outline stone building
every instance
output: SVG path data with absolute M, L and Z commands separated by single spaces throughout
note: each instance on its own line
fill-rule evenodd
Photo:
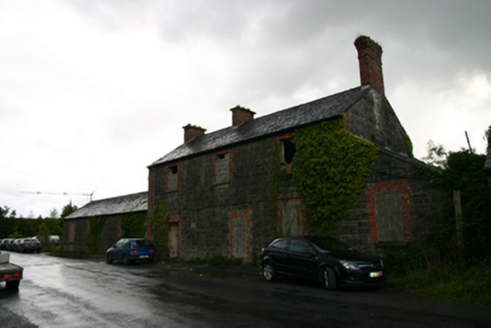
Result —
M 425 164 L 411 158 L 408 138 L 394 111 L 385 96 L 381 60 L 382 48 L 368 37 L 360 37 L 354 42 L 358 52 L 361 86 L 323 98 L 257 118 L 252 110 L 238 106 L 232 109 L 232 126 L 207 134 L 205 129 L 191 124 L 184 127 L 184 143 L 149 166 L 149 180 L 148 203 L 149 216 L 155 215 L 157 206 L 164 206 L 170 223 L 169 250 L 170 256 L 184 259 L 221 257 L 238 258 L 248 261 L 254 261 L 262 247 L 277 235 L 303 235 L 309 233 L 301 197 L 292 179 L 286 193 L 273 197 L 271 191 L 271 176 L 275 152 L 279 151 L 284 170 L 288 173 L 295 151 L 292 141 L 292 133 L 296 130 L 345 117 L 347 130 L 359 138 L 372 142 L 380 151 L 380 157 L 359 196 L 359 204 L 352 214 L 341 222 L 337 237 L 364 251 L 376 252 L 381 247 L 406 244 L 410 242 L 423 242 L 438 218 L 439 206 L 445 199 L 445 195 L 425 178 L 417 175 L 414 168 Z M 271 209 L 273 204 L 277 205 L 278 218 L 274 218 Z
M 63 219 L 63 249 L 69 251 L 103 253 L 118 240 L 123 237 L 144 237 L 145 231 L 145 226 L 130 229 L 131 236 L 122 236 L 122 228 L 124 228 L 124 223 L 129 221 L 131 225 L 142 223 L 145 224 L 148 209 L 147 204 L 147 192 L 139 193 L 99 200 L 92 201 L 87 204 Z M 141 230 L 141 235 L 132 235 L 139 231 Z M 94 226 L 91 227 L 91 221 Z M 90 245 L 92 240 L 93 245 Z

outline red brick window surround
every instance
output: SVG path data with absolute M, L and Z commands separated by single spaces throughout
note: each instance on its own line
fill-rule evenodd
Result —
M 237 210 L 228 212 L 229 240 L 229 253 L 231 258 L 241 258 L 248 262 L 251 262 L 252 250 L 252 236 L 251 229 L 252 225 L 251 218 L 252 210 Z
M 181 167 L 180 163 L 175 163 L 177 164 L 172 164 L 167 166 L 165 170 L 165 191 L 167 192 L 176 191 L 180 189 L 181 187 Z
M 402 222 L 403 235 L 402 237 L 403 241 L 408 242 L 413 239 L 411 229 L 414 223 L 414 219 L 411 214 L 412 203 L 410 197 L 410 186 L 407 180 L 398 180 L 392 181 L 368 184 L 365 193 L 369 199 L 366 209 L 369 214 L 369 218 L 367 224 L 370 229 L 369 241 L 373 243 L 377 243 L 381 240 L 380 235 L 386 232 L 380 232 L 377 223 L 378 216 L 382 209 L 377 209 L 377 196 L 390 195 L 397 197 L 400 195 L 400 201 L 396 198 L 398 207 L 400 203 L 400 209 L 396 209 L 400 215 Z M 378 225 L 382 225 L 380 221 Z
M 227 183 L 233 179 L 233 150 L 224 150 L 226 151 L 221 151 L 214 154 L 212 159 L 213 165 L 212 179 L 213 184 L 222 184 Z

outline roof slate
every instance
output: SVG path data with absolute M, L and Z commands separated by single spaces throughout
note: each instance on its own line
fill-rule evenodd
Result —
M 90 202 L 65 218 L 63 219 L 72 219 L 119 214 L 124 214 L 143 211 L 147 211 L 148 205 L 147 206 L 148 192 L 137 193 L 128 195 L 105 199 Z
M 307 103 L 270 114 L 262 117 L 247 121 L 237 126 L 230 127 L 194 138 L 183 144 L 163 157 L 151 164 L 149 167 L 171 162 L 202 153 L 239 143 L 289 130 L 335 117 L 340 116 L 366 95 L 372 89 L 368 86 L 361 86 Z

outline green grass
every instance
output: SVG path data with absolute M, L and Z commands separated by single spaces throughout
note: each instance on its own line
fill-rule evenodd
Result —
M 408 262 L 395 260 L 392 258 L 388 259 L 389 285 L 398 290 L 411 291 L 419 294 L 423 294 L 440 300 L 491 309 L 491 260 L 484 261 L 480 263 L 469 266 L 468 265 L 444 261 L 437 257 L 428 255 L 428 253 L 420 253 L 424 257 L 414 256 L 410 257 L 411 261 Z M 398 268 L 393 267 L 398 263 L 400 264 Z M 394 270 L 391 275 L 391 266 Z M 407 261 L 407 257 L 403 257 Z

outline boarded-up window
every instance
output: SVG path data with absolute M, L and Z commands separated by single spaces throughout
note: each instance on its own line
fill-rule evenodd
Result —
M 233 254 L 234 258 L 238 258 L 245 259 L 247 258 L 247 219 L 244 217 L 233 218 L 232 224 L 233 226 Z
M 376 222 L 378 234 L 378 240 L 381 242 L 404 242 L 404 228 L 402 208 L 401 193 L 400 191 L 395 191 L 393 192 L 377 193 L 375 196 L 375 201 L 377 216 L 377 220 Z
M 71 244 L 73 244 L 75 241 L 75 236 L 76 226 L 75 222 L 71 222 L 69 226 L 69 238 L 68 242 Z
M 226 153 L 222 153 L 215 156 L 214 162 L 215 178 L 215 183 L 219 184 L 224 183 L 228 183 L 230 180 L 230 154 L 231 153 L 227 152 Z
M 301 200 L 291 200 L 282 203 L 281 209 L 282 213 L 283 233 L 284 236 L 291 236 L 302 235 L 301 214 Z
M 178 185 L 179 181 L 178 176 L 179 178 L 179 166 L 177 165 L 173 165 L 168 167 L 167 174 L 167 191 L 174 191 L 178 189 Z
M 170 228 L 168 242 L 169 256 L 172 258 L 178 258 L 180 257 L 179 250 L 180 240 L 179 235 L 179 224 L 174 223 L 170 225 Z

